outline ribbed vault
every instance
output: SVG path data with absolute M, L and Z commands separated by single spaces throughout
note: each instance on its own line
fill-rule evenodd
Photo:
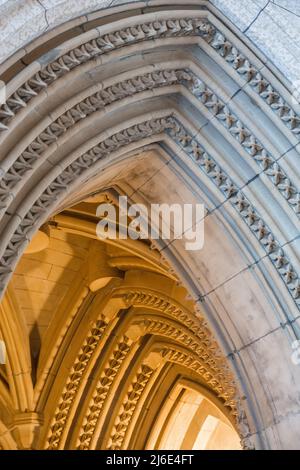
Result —
M 124 448 L 148 446 L 136 433 L 145 421 L 151 428 L 153 419 L 138 412 L 162 383 L 167 391 L 178 382 L 193 380 L 223 412 L 240 434 L 245 445 L 260 448 L 298 447 L 299 371 L 291 360 L 292 344 L 297 338 L 300 300 L 298 235 L 300 210 L 298 156 L 300 122 L 289 93 L 260 56 L 207 9 L 178 7 L 172 11 L 152 8 L 142 14 L 107 17 L 90 22 L 84 17 L 80 28 L 41 44 L 24 60 L 25 68 L 16 72 L 11 66 L 4 77 L 9 77 L 7 102 L 0 110 L 1 170 L 1 254 L 0 281 L 3 294 L 1 332 L 8 349 L 8 361 L 1 385 L 4 404 L 1 446 L 13 448 L 12 432 L 19 446 L 54 448 Z M 43 224 L 49 224 L 51 235 L 60 230 L 89 240 L 95 239 L 95 207 L 86 198 L 108 189 L 110 194 L 127 194 L 132 202 L 155 203 L 206 203 L 206 240 L 204 249 L 197 253 L 187 253 L 179 239 L 156 244 L 113 247 L 122 251 L 111 266 L 124 274 L 96 293 L 91 293 L 83 269 L 51 318 L 34 358 L 24 314 L 13 294 L 19 259 L 29 242 Z M 221 350 L 221 360 L 207 337 L 211 331 Z M 217 361 L 222 360 L 230 369 L 230 381 Z M 124 376 L 122 392 L 114 378 Z M 131 358 L 135 366 L 127 377 L 126 373 Z M 183 300 L 188 291 L 191 301 Z

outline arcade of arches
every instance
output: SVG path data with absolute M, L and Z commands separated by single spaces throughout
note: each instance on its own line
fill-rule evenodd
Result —
M 248 1 L 249 24 L 242 28 L 243 2 L 210 1 L 91 2 L 64 0 L 28 0 L 0 3 L 0 32 L 4 30 L 0 77 L 6 86 L 6 101 L 0 108 L 0 341 L 0 449 L 80 449 L 297 449 L 300 445 L 300 359 L 296 349 L 300 335 L 300 256 L 299 233 L 300 199 L 300 108 L 292 94 L 293 69 L 249 33 L 268 11 L 270 1 Z M 205 244 L 201 251 L 186 251 L 182 239 L 160 240 L 98 240 L 96 233 L 98 204 L 111 202 L 118 213 L 118 195 L 126 195 L 131 203 L 204 204 Z

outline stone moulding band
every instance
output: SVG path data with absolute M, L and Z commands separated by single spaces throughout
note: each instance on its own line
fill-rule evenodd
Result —
M 300 311 L 300 281 L 299 276 L 289 260 L 280 244 L 275 238 L 272 232 L 243 193 L 199 143 L 196 139 L 191 136 L 174 116 L 164 118 L 153 119 L 133 126 L 106 139 L 78 158 L 64 169 L 44 191 L 24 217 L 11 238 L 0 263 L 0 284 L 3 291 L 10 277 L 19 255 L 32 235 L 44 221 L 45 216 L 58 199 L 76 179 L 100 160 L 124 146 L 150 136 L 167 133 L 204 172 L 232 204 L 260 244 L 287 288 L 297 307 Z
M 198 373 L 212 388 L 218 397 L 224 399 L 224 405 L 228 407 L 232 415 L 237 419 L 237 390 L 230 371 L 228 367 L 219 356 L 216 344 L 211 337 L 204 320 L 196 322 L 191 316 L 178 305 L 157 293 L 126 289 L 123 293 L 116 291 L 113 296 L 117 298 L 122 297 L 127 307 L 138 306 L 149 307 L 170 316 L 172 323 L 166 319 L 143 319 L 140 323 L 143 327 L 144 334 L 149 333 L 169 337 L 186 347 L 190 347 L 194 354 L 193 359 L 186 360 L 186 365 Z M 55 412 L 49 427 L 46 448 L 53 450 L 59 448 L 63 431 L 67 421 L 69 413 L 86 369 L 108 325 L 101 316 L 92 325 L 77 355 L 74 363 L 67 378 Z M 79 435 L 79 448 L 88 448 L 104 403 L 111 385 L 126 356 L 130 351 L 133 341 L 125 336 L 118 341 L 111 354 L 106 365 L 102 366 L 102 373 L 96 385 L 96 389 L 91 398 L 86 419 L 86 424 L 82 424 L 81 431 Z M 190 327 L 193 331 L 189 332 L 187 327 L 185 332 L 175 326 L 183 318 L 188 318 Z M 181 356 L 176 350 L 178 361 Z
M 78 122 L 98 111 L 115 102 L 143 91 L 170 85 L 179 84 L 185 76 L 184 70 L 162 70 L 134 77 L 99 91 L 86 98 L 60 116 L 39 134 L 14 162 L 7 171 L 0 179 L 0 210 L 4 211 L 7 208 L 11 198 L 11 191 L 15 188 L 18 183 L 24 183 L 24 176 L 34 169 L 36 163 L 49 146 Z
M 112 428 L 111 434 L 108 440 L 107 446 L 107 450 L 121 450 L 123 442 L 125 438 L 126 432 L 131 421 L 135 410 L 147 386 L 156 370 L 145 364 L 141 364 L 134 377 L 124 398 L 124 400 Z
M 107 53 L 113 50 L 150 39 L 169 37 L 199 36 L 207 42 L 218 55 L 242 77 L 294 135 L 300 140 L 300 118 L 293 109 L 280 94 L 255 66 L 227 39 L 225 35 L 221 32 L 208 20 L 201 18 L 185 18 L 180 19 L 158 20 L 142 23 L 119 30 L 91 40 L 62 55 L 55 61 L 43 67 L 12 94 L 7 101 L 0 109 L 0 132 L 7 130 L 10 123 L 18 111 L 27 106 L 28 102 L 57 79 L 63 76 L 76 67 L 96 57 Z
M 130 345 L 127 338 L 123 337 L 114 349 L 108 361 L 108 365 L 103 367 L 103 371 L 96 385 L 91 397 L 84 420 L 78 433 L 78 437 L 76 446 L 80 450 L 87 450 L 90 448 L 92 439 L 101 413 L 110 388 L 121 366 L 121 363 L 130 351 Z M 165 297 L 161 297 L 154 291 L 137 290 L 127 291 L 123 291 L 123 299 L 128 309 L 133 306 L 142 306 L 161 312 L 182 323 L 198 338 L 209 348 L 214 352 L 216 351 L 209 336 L 210 334 L 203 317 L 196 320 L 193 315 Z M 225 379 L 228 371 L 224 363 L 222 370 Z M 213 367 L 219 367 L 215 362 Z M 212 356 L 209 361 L 213 361 Z
M 79 435 L 77 445 L 77 450 L 88 450 L 95 431 L 96 426 L 105 402 L 108 396 L 111 387 L 121 367 L 124 360 L 131 350 L 132 342 L 129 338 L 123 336 L 112 352 L 109 359 L 103 368 L 101 374 L 89 403 L 84 420 L 79 431 Z
M 198 36 L 204 38 L 213 34 L 214 28 L 207 20 L 200 18 L 183 18 L 181 19 L 157 20 L 143 23 L 116 31 L 94 39 L 74 49 L 63 55 L 53 62 L 44 67 L 18 89 L 13 94 L 0 109 L 0 131 L 4 131 L 8 129 L 8 125 L 14 117 L 18 111 L 27 106 L 30 100 L 56 80 L 80 65 L 94 58 L 120 48 L 124 46 L 158 38 L 173 37 Z
M 231 135 L 237 140 L 240 145 L 258 165 L 269 178 L 275 187 L 286 200 L 295 213 L 300 217 L 300 192 L 290 180 L 273 156 L 265 149 L 263 145 L 239 118 L 231 111 L 230 106 L 225 104 L 203 81 L 198 79 L 194 74 L 190 74 L 190 78 L 186 85 L 190 90 L 203 104 L 217 120 L 221 122 Z M 187 71 L 187 77 L 189 72 Z
M 75 361 L 71 369 L 61 396 L 54 416 L 50 426 L 48 441 L 48 448 L 57 448 L 68 416 L 68 413 L 71 407 L 81 382 L 84 371 L 91 359 L 105 331 L 107 324 L 101 315 L 100 318 L 93 324 L 91 329 L 82 346 L 79 351 Z
M 294 135 L 300 137 L 299 118 L 256 68 L 208 20 L 201 18 L 182 18 L 178 19 L 147 22 L 98 37 L 64 54 L 55 61 L 45 66 L 14 93 L 2 107 L 0 113 L 1 122 L 5 129 L 17 112 L 28 104 L 30 100 L 43 89 L 74 68 L 95 57 L 127 45 L 158 37 L 201 36 L 230 66 L 235 69 L 281 119 Z M 180 83 L 186 81 L 190 90 L 223 124 L 263 169 L 295 212 L 299 215 L 300 198 L 299 193 L 284 172 L 249 131 L 211 91 L 195 78 L 190 79 L 185 71 L 180 71 L 181 76 L 177 78 Z M 84 117 L 87 113 L 78 106 L 69 115 L 53 123 L 54 127 L 46 130 L 18 159 L 1 181 L 0 193 L 2 211 L 7 207 L 7 203 L 13 196 L 11 190 L 24 174 L 34 163 L 37 157 L 70 123 Z M 15 252 L 15 244 L 22 245 L 26 240 L 26 235 L 30 230 L 30 224 L 37 221 L 37 213 L 44 213 L 44 208 L 49 206 L 54 194 L 58 195 L 60 188 L 65 188 L 73 179 L 68 173 L 80 174 L 80 168 L 89 167 L 86 155 L 81 157 L 53 182 L 24 218 L 19 229 L 14 234 L 3 257 L 0 272 L 1 283 L 11 271 L 8 261 Z M 299 308 L 299 279 L 286 256 L 260 217 L 254 215 L 248 225 L 264 247 L 288 288 Z M 243 207 L 243 211 L 239 210 L 241 216 L 250 203 L 244 198 L 243 202 L 237 201 L 236 207 Z M 231 189 L 225 189 L 226 197 L 231 197 L 230 191 L 237 193 L 237 189 L 234 184 Z M 224 192 L 221 183 L 220 188 Z M 276 249 L 280 250 L 276 255 Z
M 227 22 L 213 17 L 217 9 L 201 6 L 189 4 L 184 12 L 176 10 L 162 11 L 148 4 L 135 17 L 127 12 L 103 19 L 88 16 L 74 20 L 66 43 L 63 28 L 51 31 L 52 38 L 41 35 L 22 62 L 17 53 L 9 59 L 8 75 L 22 69 L 7 85 L 8 100 L 0 109 L 0 140 L 3 144 L 0 166 L 0 216 L 2 227 L 0 250 L 0 295 L 5 289 L 26 246 L 40 226 L 56 213 L 98 191 L 111 174 L 121 193 L 137 187 L 122 178 L 124 165 L 145 162 L 145 178 L 158 161 L 163 169 L 157 180 L 154 173 L 155 188 L 168 196 L 168 188 L 163 188 L 165 168 L 185 183 L 177 195 L 184 200 L 191 193 L 208 202 L 212 236 L 205 259 L 211 266 L 202 292 L 201 265 L 195 271 L 176 243 L 164 252 L 157 242 L 161 258 L 178 267 L 179 285 L 188 284 L 196 304 L 193 319 L 192 302 L 184 303 L 181 287 L 173 296 L 180 302 L 172 304 L 159 292 L 177 288 L 177 279 L 160 283 L 159 273 L 145 275 L 141 283 L 131 272 L 104 290 L 120 297 L 99 312 L 119 312 L 113 319 L 99 315 L 98 302 L 78 334 L 72 335 L 89 310 L 91 293 L 84 304 L 64 301 L 58 312 L 70 309 L 67 319 L 53 326 L 45 340 L 53 353 L 40 366 L 41 377 L 34 392 L 38 408 L 48 410 L 45 426 L 40 428 L 43 445 L 55 449 L 69 447 L 122 449 L 131 444 L 140 445 L 145 436 L 138 436 L 141 427 L 153 418 L 139 413 L 141 406 L 157 415 L 153 400 L 159 384 L 168 385 L 175 376 L 190 370 L 196 382 L 207 384 L 234 416 L 239 433 L 246 447 L 248 436 L 269 446 L 287 445 L 284 435 L 292 406 L 281 398 L 284 386 L 264 371 L 274 362 L 267 352 L 282 338 L 282 357 L 288 358 L 291 339 L 297 332 L 295 325 L 300 309 L 300 269 L 297 262 L 297 219 L 300 215 L 300 193 L 297 163 L 300 151 L 300 109 L 265 61 L 255 57 L 245 33 L 231 33 Z M 210 249 L 219 242 L 227 256 L 238 254 L 230 269 L 223 271 L 210 255 Z M 31 398 L 33 389 L 28 373 L 21 381 L 16 396 L 21 403 L 23 388 L 28 396 L 26 410 L 36 410 Z M 227 355 L 220 357 L 217 343 L 207 337 L 203 309 Z M 52 223 L 69 231 L 75 230 L 75 217 L 65 222 L 58 216 Z M 235 295 L 240 284 L 246 286 L 249 312 Z M 286 362 L 285 383 L 295 384 L 294 368 Z M 228 378 L 231 360 L 243 396 Z M 64 358 L 69 365 L 60 378 L 54 374 Z M 81 232 L 94 238 L 94 220 Z M 145 295 L 143 285 L 157 286 L 158 292 Z M 251 433 L 242 407 L 248 408 L 251 421 Z M 218 302 L 224 285 L 226 305 Z M 257 318 L 251 314 L 251 303 L 257 305 Z M 129 437 L 135 422 L 140 419 L 136 431 Z M 73 292 L 83 282 L 77 277 Z M 120 398 L 110 401 L 122 387 Z M 253 120 L 247 111 L 245 102 L 254 114 Z M 123 326 L 134 326 L 130 334 Z M 15 313 L 9 304 L 6 314 Z M 116 374 L 122 375 L 120 389 Z M 142 351 L 138 361 L 130 361 Z M 265 359 L 259 364 L 260 350 Z M 111 402 L 116 404 L 110 417 Z M 150 351 L 152 359 L 144 362 Z M 245 430 L 240 429 L 245 416 Z M 219 315 L 220 304 L 225 316 Z M 115 333 L 110 340 L 108 330 Z M 56 342 L 54 330 L 60 335 Z
M 276 239 L 271 230 L 245 195 L 217 163 L 205 150 L 196 139 L 191 136 L 177 120 L 175 126 L 167 131 L 182 148 L 201 168 L 231 203 L 261 245 L 270 260 L 288 289 L 298 309 L 300 310 L 300 281 L 299 276 L 289 260 L 280 244 Z
M 11 200 L 13 190 L 20 183 L 24 184 L 24 175 L 33 170 L 36 163 L 49 146 L 58 140 L 68 130 L 78 122 L 95 112 L 104 108 L 108 105 L 143 91 L 171 85 L 182 84 L 205 106 L 239 143 L 241 147 L 247 152 L 269 178 L 274 186 L 284 198 L 296 214 L 300 218 L 300 193 L 287 176 L 278 163 L 255 136 L 230 109 L 205 83 L 189 70 L 185 69 L 167 69 L 139 75 L 99 91 L 84 99 L 59 117 L 39 134 L 14 162 L 7 171 L 0 179 L 0 211 L 4 212 Z

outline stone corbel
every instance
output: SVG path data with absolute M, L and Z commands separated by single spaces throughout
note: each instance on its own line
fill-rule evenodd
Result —
M 44 250 L 49 246 L 50 238 L 50 230 L 49 225 L 45 224 L 40 227 L 40 228 L 33 237 L 29 244 L 25 250 L 24 254 L 30 254 L 37 253 Z

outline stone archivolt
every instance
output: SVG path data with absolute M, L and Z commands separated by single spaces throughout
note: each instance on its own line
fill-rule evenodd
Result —
M 153 424 L 160 411 L 158 404 L 153 407 L 153 417 L 142 414 L 154 403 L 151 396 L 167 377 L 190 379 L 203 387 L 241 437 L 244 447 L 268 447 L 270 436 L 266 431 L 294 412 L 293 404 L 285 404 L 283 411 L 264 411 L 263 393 L 251 400 L 249 389 L 264 383 L 264 372 L 255 362 L 261 353 L 254 353 L 253 368 L 239 365 L 244 349 L 284 327 L 291 330 L 290 341 L 296 340 L 300 304 L 299 255 L 293 242 L 298 236 L 300 206 L 297 172 L 300 120 L 288 91 L 257 55 L 210 11 L 200 8 L 181 11 L 177 6 L 170 17 L 170 11 L 149 12 L 95 27 L 82 24 L 87 31 L 55 46 L 50 42 L 35 50 L 36 57 L 7 84 L 8 100 L 0 109 L 0 139 L 1 143 L 0 190 L 1 243 L 0 280 L 1 292 L 5 293 L 1 307 L 0 337 L 6 340 L 9 362 L 1 371 L 1 407 L 6 409 L 0 428 L 0 443 L 3 448 L 93 449 L 97 448 L 122 449 L 142 440 L 137 433 L 145 421 Z M 78 273 L 69 295 L 53 313 L 47 333 L 42 337 L 38 361 L 33 354 L 19 298 L 15 299 L 13 286 L 20 282 L 14 274 L 24 249 L 41 226 L 49 221 L 52 233 L 75 234 L 81 240 L 95 238 L 95 217 L 87 211 L 74 204 L 101 190 L 126 188 L 124 181 L 116 176 L 119 167 L 154 148 L 166 166 L 176 165 L 183 186 L 194 188 L 198 198 L 205 201 L 210 215 L 221 210 L 240 246 L 259 288 L 266 286 L 264 296 L 272 311 L 267 320 L 267 330 L 257 324 L 257 336 L 253 339 L 244 325 L 253 318 L 251 311 L 240 324 L 234 315 L 228 320 L 214 314 L 221 307 L 204 301 L 220 287 L 229 283 L 231 274 L 217 281 L 210 291 L 201 292 L 199 280 L 210 275 L 210 270 L 189 274 L 183 255 L 158 244 L 157 251 L 145 243 L 135 245 L 137 251 L 128 245 L 114 246 L 115 256 L 109 260 L 120 273 L 97 293 L 90 292 L 86 263 Z M 196 304 L 182 298 L 182 278 Z M 116 170 L 109 181 L 100 178 L 102 171 Z M 231 323 L 237 322 L 241 342 L 232 334 Z M 228 366 L 224 351 L 236 366 L 236 375 Z M 220 352 L 211 329 L 224 341 Z M 133 202 L 141 187 L 131 187 Z M 280 429 L 278 441 L 285 439 L 285 432 Z M 294 160 L 287 164 L 285 156 L 291 154 Z M 144 165 L 150 170 L 151 160 Z M 290 370 L 291 383 L 296 383 Z M 259 379 L 253 369 L 259 369 Z
M 236 392 L 230 374 L 224 367 L 221 357 L 214 358 L 216 351 L 216 344 L 209 337 L 208 330 L 204 327 L 199 327 L 194 321 L 197 331 L 194 337 L 187 335 L 182 326 L 178 328 L 175 327 L 176 323 L 171 325 L 167 320 L 159 316 L 159 320 L 150 319 L 140 320 L 141 329 L 144 335 L 150 334 L 168 338 L 181 344 L 192 351 L 194 355 L 184 355 L 185 361 L 179 351 L 165 348 L 161 354 L 172 362 L 183 364 L 188 368 L 195 370 L 199 375 L 218 396 L 225 401 L 226 406 L 231 407 L 232 414 L 236 416 L 236 402 L 234 397 Z M 125 357 L 130 351 L 132 341 L 125 335 L 115 348 L 99 379 L 88 408 L 88 413 L 85 417 L 84 424 L 79 437 L 79 449 L 88 449 L 104 403 L 108 396 L 109 388 L 116 377 Z M 136 305 L 135 300 L 139 297 L 143 297 L 142 307 L 161 311 L 161 307 L 170 312 L 181 310 L 162 296 L 158 297 L 145 291 L 128 294 L 132 299 L 132 305 Z M 111 439 L 109 445 L 118 445 Z M 144 366 L 148 370 L 151 374 L 151 369 Z M 135 395 L 133 399 L 139 399 Z M 186 311 L 185 316 L 188 316 Z
M 156 370 L 145 364 L 142 364 L 138 370 L 129 387 L 128 391 L 119 411 L 119 413 L 113 426 L 111 434 L 108 441 L 107 448 L 110 450 L 118 450 L 122 449 L 122 445 L 125 437 L 126 431 L 136 407 L 153 375 Z
M 109 53 L 113 50 L 139 42 L 164 37 L 180 37 L 191 36 L 208 37 L 213 31 L 213 26 L 206 21 L 199 18 L 184 18 L 178 19 L 144 23 L 118 31 L 111 33 L 81 45 L 81 47 L 73 49 L 69 53 L 62 56 L 56 61 L 49 64 L 34 76 L 15 92 L 13 96 L 4 104 L 1 110 L 2 120 L 2 131 L 6 129 L 8 124 L 17 112 L 25 106 L 34 97 L 41 91 L 52 83 L 57 79 L 66 74 L 78 66 L 98 56 Z
M 64 427 L 68 414 L 69 409 L 72 405 L 73 401 L 78 389 L 83 373 L 83 372 L 92 356 L 105 330 L 106 324 L 102 318 L 92 325 L 92 328 L 78 353 L 78 355 L 68 377 L 54 417 L 50 427 L 50 435 L 48 439 L 49 448 L 57 448 L 59 443 L 59 439 Z
M 92 395 L 92 398 L 89 403 L 87 412 L 84 418 L 81 429 L 80 429 L 77 448 L 80 450 L 88 450 L 95 431 L 95 428 L 100 417 L 101 411 L 110 391 L 110 388 L 126 356 L 130 351 L 132 342 L 126 335 L 117 345 L 113 351 L 108 362 L 104 367 L 96 387 Z
M 177 19 L 144 23 L 118 31 L 90 41 L 62 56 L 56 61 L 49 64 L 31 78 L 11 96 L 1 109 L 1 131 L 7 130 L 7 126 L 18 111 L 26 106 L 29 101 L 54 81 L 78 66 L 98 56 L 139 41 L 163 37 L 176 37 L 196 35 L 205 39 L 216 52 L 241 75 L 245 77 L 247 81 L 293 133 L 300 134 L 300 118 L 289 105 L 272 86 L 259 70 L 219 31 L 207 20 L 199 18 L 183 18 Z
M 79 121 L 114 102 L 144 91 L 165 86 L 180 84 L 185 85 L 226 128 L 231 134 L 261 167 L 298 215 L 300 211 L 300 194 L 274 158 L 267 151 L 261 143 L 230 109 L 217 95 L 212 92 L 207 85 L 188 70 L 178 70 L 163 70 L 138 76 L 106 88 L 85 99 L 62 115 L 42 132 L 26 149 L 16 160 L 1 179 L 2 190 L 4 190 L 1 201 L 2 209 L 6 209 L 6 201 L 9 202 L 9 191 L 15 187 L 18 182 L 22 181 L 25 173 L 34 169 L 35 163 L 52 143 L 56 142 L 60 136 Z
M 261 167 L 298 215 L 299 213 L 299 193 L 290 180 L 272 156 L 264 149 L 262 145 L 230 110 L 210 89 L 193 74 L 184 70 L 168 70 L 136 77 L 103 90 L 80 103 L 74 107 L 43 131 L 40 135 L 22 154 L 2 178 L 1 183 L 3 191 L 2 200 L 2 209 L 6 208 L 11 199 L 10 190 L 14 188 L 18 182 L 23 183 L 24 174 L 33 169 L 35 163 L 50 145 L 58 139 L 68 128 L 98 109 L 111 103 L 147 89 L 176 84 L 188 84 L 188 88 L 230 132 Z M 94 147 L 66 168 L 62 174 L 58 176 L 37 201 L 18 228 L 13 237 L 9 247 L 2 259 L 3 283 L 7 278 L 6 272 L 11 272 L 11 264 L 18 246 L 22 246 L 27 239 L 28 233 L 41 224 L 41 218 L 44 211 L 49 211 L 51 200 L 55 203 L 59 195 L 84 171 L 94 165 L 99 160 L 127 144 L 166 131 L 182 146 L 187 150 L 226 195 L 227 199 L 234 196 L 238 189 L 221 168 L 215 164 L 205 150 L 182 129 L 182 126 L 171 118 L 159 120 L 152 120 L 120 132 Z M 281 248 L 280 258 L 285 260 L 278 262 L 276 252 L 271 259 L 275 266 L 280 268 L 280 274 L 287 282 L 289 290 L 295 299 L 299 300 L 299 279 L 288 259 Z M 249 225 L 254 228 L 254 232 L 262 242 L 268 254 L 275 251 L 276 243 L 273 235 L 260 216 L 254 214 Z M 244 212 L 246 201 L 244 200 L 242 206 Z M 241 191 L 238 196 L 239 202 L 242 195 Z M 236 207 L 241 208 L 239 203 Z
M 84 389 L 79 391 L 79 385 L 86 373 L 87 365 L 93 354 L 100 354 L 99 343 L 104 348 L 103 340 L 109 342 L 109 336 L 103 336 L 108 325 L 102 320 L 93 324 L 80 349 L 68 376 L 56 409 L 49 426 L 46 448 L 51 449 L 64 448 L 66 436 L 73 442 L 77 441 L 77 448 L 82 450 L 93 448 L 98 444 L 101 448 L 106 441 L 105 448 L 114 449 L 123 448 L 122 443 L 139 399 L 157 367 L 162 369 L 166 362 L 177 363 L 196 372 L 201 382 L 206 383 L 208 388 L 214 392 L 222 404 L 229 409 L 234 421 L 237 415 L 237 391 L 231 374 L 217 348 L 217 344 L 213 339 L 203 319 L 195 319 L 194 314 L 165 295 L 154 290 L 154 282 L 148 288 L 133 290 L 121 286 L 112 290 L 109 300 L 113 306 L 114 298 L 126 308 L 118 320 L 118 330 L 126 332 L 115 340 L 106 353 L 108 360 L 97 367 L 98 379 L 93 381 L 88 394 L 91 400 L 83 403 L 77 395 L 77 406 L 83 406 L 81 425 L 74 426 L 69 415 L 76 394 L 85 395 Z M 159 353 L 163 360 L 154 369 L 143 363 L 139 366 L 127 359 L 133 348 L 146 335 L 157 336 L 162 344 L 162 337 L 171 342 L 169 346 L 160 346 Z M 129 367 L 132 378 L 128 390 L 119 391 L 120 396 L 125 393 L 119 412 L 111 429 L 109 438 L 104 436 L 98 443 L 98 433 L 103 432 L 103 427 L 99 427 L 99 420 L 103 422 L 108 419 L 111 412 L 108 404 L 115 395 L 110 388 L 119 384 L 123 375 L 127 376 Z M 154 277 L 152 281 L 160 282 L 160 277 Z M 172 324 L 168 318 L 177 319 Z M 159 317 L 155 317 L 155 312 L 159 312 Z M 88 379 L 84 378 L 84 383 L 88 384 Z M 93 363 L 98 362 L 94 356 Z M 64 433 L 65 439 L 60 441 Z M 47 399 L 51 403 L 51 396 Z M 110 321 L 115 322 L 115 317 Z M 127 326 L 122 326 L 123 321 Z M 143 274 L 139 273 L 137 278 Z
M 131 269 L 125 273 L 124 280 L 115 281 L 97 293 L 90 294 L 86 291 L 82 300 L 81 293 L 73 302 L 77 312 L 70 318 L 66 317 L 55 338 L 49 329 L 46 363 L 42 361 L 38 369 L 35 396 L 35 415 L 24 412 L 21 419 L 30 431 L 31 441 L 25 441 L 20 426 L 11 430 L 19 447 L 28 447 L 53 449 L 74 448 L 83 449 L 96 448 L 118 449 L 128 445 L 128 439 L 135 439 L 134 430 L 128 431 L 133 418 L 138 421 L 139 414 L 144 408 L 137 408 L 140 402 L 147 408 L 147 390 L 165 378 L 164 367 L 179 364 L 188 373 L 191 368 L 196 374 L 194 380 L 205 385 L 233 425 L 238 429 L 237 408 L 238 393 L 232 375 L 204 319 L 194 314 L 191 301 L 183 301 L 184 290 L 173 280 L 155 272 L 153 265 L 149 263 L 148 272 L 141 272 L 137 261 L 137 270 Z M 115 419 L 111 421 L 111 403 L 115 396 L 119 397 L 115 408 Z M 7 318 L 13 313 L 6 300 L 3 313 Z M 11 434 L 7 431 L 0 437 L 5 447 Z M 54 315 L 52 325 L 57 331 L 58 323 Z M 120 390 L 120 383 L 125 380 L 129 384 Z M 168 293 L 172 289 L 173 297 L 164 292 L 164 284 Z M 152 251 L 146 247 L 149 252 L 149 259 L 153 258 Z M 109 420 L 108 430 L 102 423 Z M 65 368 L 60 364 L 71 364 Z M 100 437 L 106 428 L 105 436 Z M 119 253 L 117 259 L 123 260 Z M 148 280 L 142 280 L 145 274 Z M 16 444 L 9 444 L 11 449 Z

